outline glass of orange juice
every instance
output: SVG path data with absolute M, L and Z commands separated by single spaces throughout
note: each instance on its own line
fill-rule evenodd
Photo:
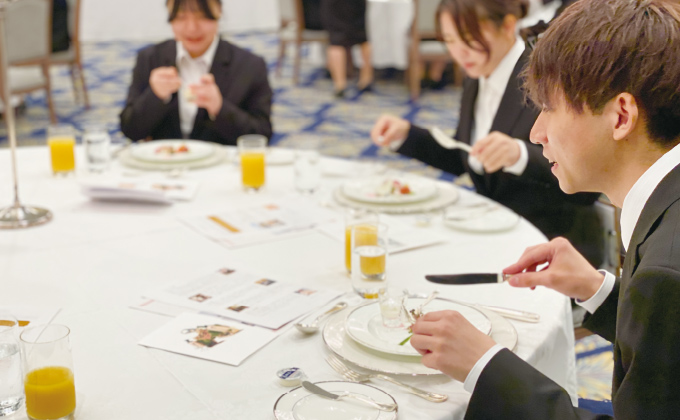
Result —
M 348 209 L 345 215 L 345 265 L 348 274 L 351 274 L 352 268 L 351 247 L 351 232 L 353 226 L 363 224 L 377 224 L 379 219 L 377 213 L 371 211 L 358 209 Z
M 75 131 L 74 127 L 69 124 L 59 124 L 55 125 L 50 125 L 47 130 L 47 141 L 51 157 L 52 170 L 55 175 L 60 174 L 67 174 L 75 171 L 75 159 L 74 152 L 76 140 Z
M 240 156 L 241 163 L 242 183 L 245 190 L 249 192 L 254 192 L 260 189 L 265 183 L 265 158 L 267 142 L 267 137 L 260 135 L 244 135 L 237 138 L 237 145 Z
M 351 254 L 352 266 L 351 279 L 353 290 L 365 299 L 376 299 L 385 289 L 387 284 L 386 267 L 388 248 L 388 226 L 382 223 L 363 223 L 352 226 L 351 231 Z
M 24 358 L 25 372 L 24 383 L 26 410 L 30 420 L 60 420 L 73 419 L 76 403 L 72 358 L 69 337 L 70 329 L 64 325 L 51 324 L 31 327 L 24 330 L 20 336 L 21 341 L 24 348 Z

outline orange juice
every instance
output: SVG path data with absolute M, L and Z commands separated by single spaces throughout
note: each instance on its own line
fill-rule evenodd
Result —
M 243 185 L 248 189 L 258 189 L 264 185 L 265 181 L 265 155 L 261 152 L 246 152 L 241 154 L 242 180 Z
M 57 419 L 71 414 L 75 409 L 76 404 L 75 395 L 74 379 L 72 371 L 66 367 L 52 366 L 48 366 L 31 371 L 26 375 L 25 382 L 26 409 L 29 416 L 34 419 Z
M 71 136 L 56 136 L 48 138 L 48 144 L 50 149 L 51 157 L 52 169 L 54 173 L 67 172 L 73 171 L 75 168 L 75 161 L 74 154 L 75 138 Z
M 375 246 L 364 246 L 359 249 L 361 274 L 370 279 L 374 278 L 380 280 L 384 277 L 386 261 L 385 256 L 385 251 L 383 248 Z
M 351 273 L 351 250 L 352 246 L 351 239 L 352 228 L 355 228 L 355 247 L 367 245 L 378 245 L 377 226 L 369 225 L 358 224 L 360 225 L 347 226 L 345 230 L 345 262 L 347 271 Z

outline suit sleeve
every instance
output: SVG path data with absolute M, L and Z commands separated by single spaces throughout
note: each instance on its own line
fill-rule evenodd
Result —
M 572 406 L 571 399 L 565 390 L 505 348 L 495 355 L 483 370 L 473 393 L 465 416 L 466 420 L 484 419 L 489 420 L 493 419 L 552 420 L 604 420 L 612 417 L 592 413 Z
M 134 141 L 146 138 L 151 135 L 155 127 L 162 122 L 166 115 L 170 110 L 174 101 L 176 101 L 176 95 L 173 95 L 172 100 L 166 104 L 154 94 L 149 84 L 149 79 L 152 69 L 150 57 L 150 50 L 143 50 L 138 55 L 136 64 L 133 73 L 133 78 L 132 83 L 129 89 L 126 105 L 120 115 L 121 131 L 129 138 Z
M 272 127 L 270 118 L 273 93 L 268 81 L 267 70 L 264 60 L 258 57 L 252 69 L 253 74 L 250 88 L 245 102 L 239 105 L 230 102 L 224 99 L 222 108 L 214 120 L 215 128 L 222 137 L 235 138 L 244 133 L 265 135 L 268 139 L 272 137 Z M 238 77 L 247 80 L 252 76 L 243 74 Z
M 594 313 L 586 315 L 583 326 L 589 330 L 599 335 L 609 341 L 613 343 L 616 337 L 616 317 L 619 300 L 620 280 L 618 277 L 614 287 L 606 299 Z
M 462 162 L 462 155 L 460 151 L 456 149 L 452 150 L 446 149 L 440 146 L 434 139 L 428 130 L 414 125 L 411 125 L 407 138 L 397 152 L 402 155 L 417 159 L 429 165 L 449 173 L 456 175 L 460 175 L 465 172 L 465 168 Z

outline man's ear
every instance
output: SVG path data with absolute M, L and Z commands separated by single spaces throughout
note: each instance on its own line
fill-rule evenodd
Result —
M 605 111 L 611 115 L 612 128 L 612 132 L 614 140 L 622 140 L 626 138 L 635 130 L 640 118 L 638 105 L 636 99 L 630 93 L 620 93 L 605 106 Z

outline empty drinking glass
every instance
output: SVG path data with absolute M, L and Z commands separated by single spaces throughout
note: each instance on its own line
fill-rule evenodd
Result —
M 403 318 L 404 316 L 403 307 L 406 296 L 402 291 L 395 288 L 387 288 L 379 294 L 379 304 L 383 325 L 388 328 L 400 328 L 404 326 Z
M 85 131 L 82 139 L 85 150 L 87 165 L 89 171 L 94 172 L 103 172 L 108 168 L 111 158 L 110 146 L 111 142 L 110 136 L 103 125 L 92 124 L 85 127 Z
M 312 193 L 317 190 L 320 184 L 321 174 L 320 155 L 318 151 L 319 142 L 318 139 L 310 139 L 299 140 L 295 156 L 294 170 L 295 178 L 295 187 L 299 192 L 306 193 Z
M 10 415 L 18 410 L 21 406 L 24 400 L 23 375 L 21 355 L 19 343 L 16 336 L 17 333 L 18 323 L 12 315 L 0 311 L 0 417 Z

